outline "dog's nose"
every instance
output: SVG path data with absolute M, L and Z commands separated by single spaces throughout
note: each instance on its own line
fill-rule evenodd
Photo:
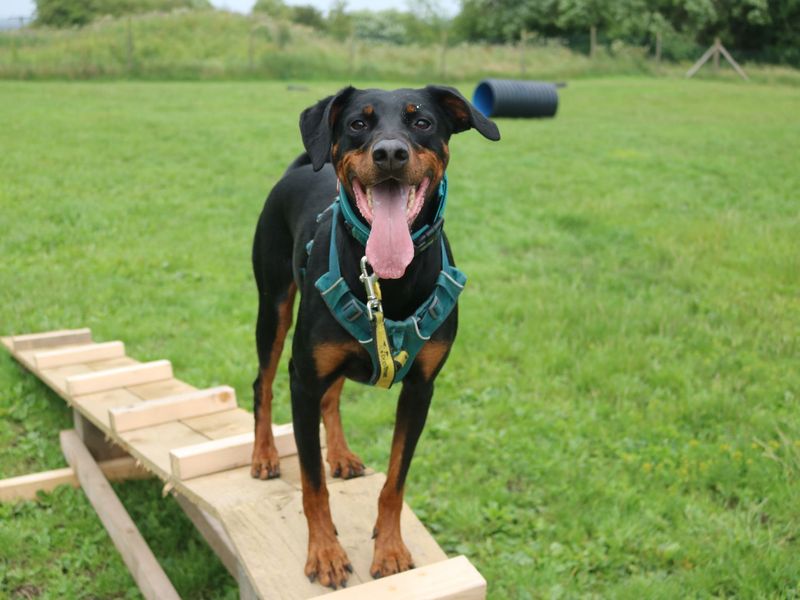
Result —
M 397 172 L 407 164 L 409 157 L 409 149 L 406 143 L 398 139 L 386 139 L 378 142 L 373 146 L 372 157 L 375 164 L 381 170 L 393 173 Z

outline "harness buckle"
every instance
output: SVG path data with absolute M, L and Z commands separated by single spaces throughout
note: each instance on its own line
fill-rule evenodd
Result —
M 361 257 L 360 266 L 361 274 L 358 279 L 364 284 L 367 298 L 366 306 L 368 319 L 371 322 L 375 320 L 375 313 L 382 313 L 381 293 L 377 275 L 373 272 L 369 274 L 367 256 Z

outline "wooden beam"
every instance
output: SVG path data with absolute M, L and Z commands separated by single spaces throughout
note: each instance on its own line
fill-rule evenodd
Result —
M 701 57 L 690 69 L 686 74 L 686 78 L 691 78 L 711 57 L 716 51 L 716 46 L 712 45 Z
M 147 600 L 180 600 L 177 593 L 102 472 L 74 430 L 60 432 L 61 447 L 67 461 L 74 470 L 87 497 L 97 513 L 143 595 Z
M 88 344 L 72 348 L 39 352 L 34 355 L 34 361 L 38 369 L 45 369 L 63 366 L 117 358 L 125 356 L 125 347 L 122 341 L 113 341 L 104 343 Z
M 62 330 L 41 333 L 20 335 L 11 337 L 14 352 L 32 350 L 42 348 L 53 347 L 77 344 L 87 344 L 92 342 L 91 331 L 87 327 L 82 329 Z
M 0 480 L 0 501 L 30 500 L 35 499 L 38 491 L 49 492 L 61 485 L 69 485 L 76 488 L 80 485 L 74 470 L 69 467 Z M 150 478 L 152 474 L 136 464 L 136 460 L 131 457 L 124 457 L 98 463 L 98 465 L 105 476 L 111 481 L 119 481 Z
M 173 377 L 171 363 L 167 360 L 160 360 L 150 362 L 104 370 L 91 373 L 70 376 L 66 380 L 67 391 L 70 396 L 74 396 L 104 391 L 112 389 L 169 379 Z
M 175 499 L 229 572 L 235 578 L 239 577 L 239 562 L 232 544 L 220 521 L 182 495 L 176 492 Z
M 188 479 L 251 464 L 254 439 L 254 433 L 247 433 L 171 450 L 170 457 L 172 475 L 178 479 Z M 286 456 L 297 452 L 294 438 L 293 429 L 291 424 L 272 426 L 274 436 L 279 456 Z
M 374 600 L 378 598 L 389 600 L 484 600 L 486 596 L 486 581 L 465 556 L 459 556 L 454 558 L 414 569 L 384 578 L 316 597 L 319 600 Z
M 745 80 L 750 80 L 746 74 L 736 61 L 733 58 L 722 44 L 719 45 L 719 50 L 725 58 L 738 74 Z
M 108 412 L 110 424 L 112 431 L 119 433 L 136 429 L 191 417 L 207 415 L 237 408 L 235 390 L 229 386 L 219 386 L 212 388 L 195 391 L 142 402 L 128 406 L 110 408 Z

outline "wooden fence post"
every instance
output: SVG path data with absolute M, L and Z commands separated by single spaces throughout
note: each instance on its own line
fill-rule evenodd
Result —
M 659 64 L 661 60 L 662 46 L 662 34 L 660 30 L 656 32 L 656 35 L 655 61 Z
M 128 16 L 127 21 L 126 49 L 127 59 L 127 66 L 129 74 L 133 72 L 134 68 L 134 45 L 132 29 L 132 20 L 130 16 Z
M 251 71 L 254 69 L 254 41 L 255 25 L 250 28 L 248 38 L 248 70 Z
M 354 76 L 355 66 L 356 49 L 355 42 L 355 36 L 352 32 L 349 38 L 349 46 L 348 69 L 349 74 L 352 78 L 353 74 Z
M 714 47 L 713 45 L 714 50 L 713 55 L 713 66 L 715 72 L 719 70 L 720 47 L 721 43 L 719 37 L 716 37 L 714 41 Z
M 446 77 L 446 57 L 448 37 L 448 33 L 446 29 L 442 31 L 441 40 L 441 45 L 440 68 L 440 76 L 443 81 Z

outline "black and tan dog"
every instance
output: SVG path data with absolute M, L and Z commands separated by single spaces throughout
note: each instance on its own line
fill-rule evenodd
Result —
M 446 188 L 445 176 L 451 135 L 473 128 L 490 140 L 499 140 L 499 130 L 454 89 L 429 85 L 425 89 L 388 91 L 347 88 L 303 111 L 299 124 L 306 152 L 296 159 L 270 193 L 259 220 L 254 240 L 253 265 L 260 297 L 256 334 L 260 371 L 254 386 L 256 431 L 251 476 L 263 479 L 279 476 L 279 461 L 271 430 L 272 385 L 285 337 L 292 321 L 294 298 L 299 288 L 301 297 L 289 369 L 294 430 L 302 469 L 303 503 L 309 533 L 306 575 L 329 587 L 344 586 L 351 568 L 331 518 L 319 439 L 320 416 L 327 433 L 327 458 L 334 477 L 350 478 L 364 474 L 364 465 L 346 444 L 340 418 L 339 398 L 345 378 L 386 387 L 402 379 L 387 480 L 380 495 L 371 573 L 377 578 L 412 568 L 412 558 L 400 535 L 400 516 L 406 475 L 430 406 L 435 378 L 447 358 L 457 330 L 455 299 L 463 284 L 441 228 Z

